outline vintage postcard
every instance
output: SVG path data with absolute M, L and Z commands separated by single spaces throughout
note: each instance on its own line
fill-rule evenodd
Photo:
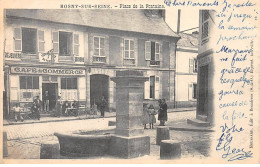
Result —
M 260 164 L 259 101 L 259 24 L 259 2 L 255 0 L 176 0 L 96 1 L 86 0 L 54 1 L 26 0 L 22 1 L 0 0 L 1 4 L 0 36 L 1 64 L 1 148 L 1 164 L 38 163 L 71 163 L 104 164 L 129 163 L 148 164 L 205 164 Z

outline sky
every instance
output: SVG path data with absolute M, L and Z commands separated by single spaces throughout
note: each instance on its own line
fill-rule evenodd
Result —
M 180 31 L 183 31 L 192 28 L 198 27 L 199 25 L 199 10 L 194 10 L 190 9 L 192 10 L 181 10 L 180 28 Z M 167 9 L 166 7 L 166 21 L 173 31 L 177 32 L 177 23 L 178 13 L 178 9 L 169 8 Z M 194 31 L 198 31 L 198 28 L 193 30 L 185 32 L 186 33 L 191 33 Z

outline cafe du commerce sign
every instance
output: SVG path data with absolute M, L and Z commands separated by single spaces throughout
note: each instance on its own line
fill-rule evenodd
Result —
M 20 67 L 14 66 L 12 67 L 11 68 L 11 73 L 16 74 L 31 74 L 48 75 L 85 75 L 85 70 L 83 69 L 60 69 L 50 68 L 32 67 Z

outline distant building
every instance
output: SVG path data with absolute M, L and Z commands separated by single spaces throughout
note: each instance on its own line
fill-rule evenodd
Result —
M 198 51 L 198 32 L 194 32 L 193 34 L 179 33 L 178 35 L 182 38 L 178 41 L 177 45 L 176 60 L 176 95 L 175 93 L 176 99 L 176 106 L 177 108 L 182 107 L 196 107 L 197 103 L 197 81 L 198 63 L 197 59 Z
M 115 85 L 109 78 L 115 76 L 117 70 L 142 70 L 149 79 L 145 84 L 145 90 L 144 98 L 148 100 L 155 100 L 160 98 L 164 98 L 170 101 L 174 99 L 175 90 L 174 86 L 175 80 L 175 58 L 175 45 L 180 37 L 169 28 L 164 19 L 165 15 L 164 10 L 54 10 L 50 9 L 42 10 L 31 10 L 9 9 L 5 11 L 5 25 L 4 30 L 5 42 L 4 53 L 5 95 L 4 100 L 7 104 L 5 114 L 8 115 L 11 107 L 18 103 L 22 106 L 30 106 L 34 97 L 39 96 L 41 100 L 45 91 L 50 92 L 50 109 L 55 109 L 56 98 L 60 95 L 62 100 L 72 102 L 74 99 L 89 107 L 94 104 L 98 104 L 103 95 L 111 108 L 115 107 Z

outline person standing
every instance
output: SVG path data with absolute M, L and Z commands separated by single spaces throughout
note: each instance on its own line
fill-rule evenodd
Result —
M 44 102 L 44 110 L 45 112 L 49 112 L 49 95 L 48 91 L 45 91 L 44 98 L 43 96 L 44 100 L 43 98 Z
M 104 117 L 105 111 L 107 107 L 107 102 L 104 97 L 103 95 L 101 101 L 100 106 L 101 116 Z
M 62 109 L 62 103 L 61 96 L 58 96 L 57 100 L 56 101 L 56 108 L 55 106 L 56 110 L 56 116 L 59 117 L 60 117 Z
M 150 129 L 153 129 L 154 123 L 156 123 L 156 120 L 155 115 L 157 114 L 155 110 L 153 105 L 151 104 L 148 109 L 149 111 L 149 117 Z
M 142 116 L 143 121 L 144 129 L 147 129 L 146 124 L 149 124 L 149 112 L 148 105 L 149 104 L 145 103 L 143 105 L 143 118 Z
M 158 120 L 160 120 L 160 122 L 159 126 L 165 126 L 165 122 L 167 121 L 167 105 L 165 99 L 161 99 L 163 100 L 159 101 L 159 107 L 160 107 L 158 116 Z
M 35 115 L 38 120 L 40 120 L 40 115 L 41 103 L 41 99 L 40 101 L 39 96 L 36 96 L 35 101 L 34 99 L 35 109 Z

